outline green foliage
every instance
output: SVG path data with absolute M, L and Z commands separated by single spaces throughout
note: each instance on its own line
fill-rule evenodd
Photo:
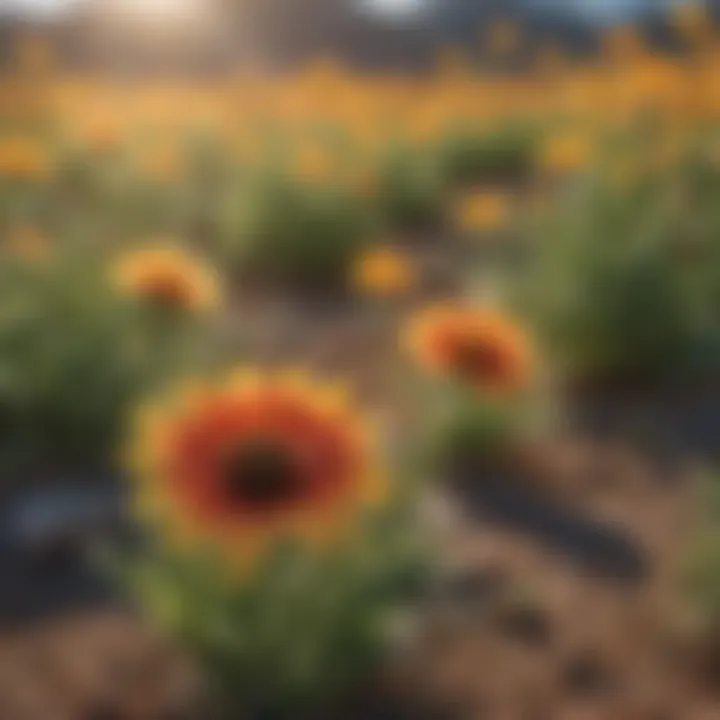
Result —
M 521 442 L 535 421 L 536 410 L 540 407 L 530 393 L 522 393 L 511 397 L 484 392 L 463 383 L 447 382 L 424 382 L 421 387 L 416 388 L 415 399 L 424 410 L 417 413 L 422 426 L 416 431 L 423 440 L 419 443 L 426 455 L 422 460 L 441 473 L 481 465 L 503 457 Z
M 498 455 L 507 450 L 517 435 L 518 426 L 517 409 L 514 404 L 487 397 L 480 397 L 467 400 L 456 407 L 454 412 L 445 417 L 443 424 L 438 428 L 439 435 L 437 441 L 442 458 L 448 463 L 481 461 Z
M 197 657 L 209 683 L 223 701 L 227 717 L 314 718 L 370 678 L 387 649 L 394 623 L 423 585 L 427 575 L 425 555 L 409 517 L 407 504 L 386 510 L 372 518 L 350 539 L 343 540 L 337 548 L 313 552 L 282 541 L 257 566 L 233 576 L 213 553 L 180 554 L 158 550 L 130 565 L 127 579 L 149 614 L 168 632 L 178 638 Z
M 441 229 L 446 220 L 450 198 L 449 189 L 441 169 L 431 155 L 408 147 L 397 145 L 388 149 L 378 161 L 376 184 L 374 195 L 381 221 L 390 233 L 421 232 Z
M 344 292 L 351 265 L 368 237 L 371 229 L 370 214 L 365 204 L 346 189 L 328 183 L 302 182 L 282 173 L 273 171 L 266 173 L 250 182 L 246 192 L 232 210 L 235 233 L 228 249 L 244 278 L 251 283 L 267 284 L 311 294 L 331 294 Z
M 11 472 L 51 473 L 66 470 L 109 469 L 117 459 L 119 438 L 128 405 L 154 380 L 169 372 L 172 364 L 178 362 L 179 341 L 184 330 L 179 323 L 156 322 L 135 306 L 116 296 L 109 284 L 107 268 L 100 259 L 80 250 L 69 250 L 35 262 L 2 256 L 0 265 L 0 467 Z
M 617 186 L 598 177 L 571 191 L 561 202 L 557 212 L 537 235 L 523 276 L 519 283 L 518 301 L 522 310 L 535 322 L 573 380 L 586 382 L 655 383 L 696 379 L 711 368 L 718 337 L 718 306 L 712 297 L 719 273 L 708 264 L 709 255 L 716 255 L 720 216 L 710 203 L 692 195 L 686 176 L 676 178 L 647 174 L 629 186 Z
M 462 126 L 448 132 L 442 139 L 439 151 L 441 166 L 446 176 L 454 186 L 464 186 L 485 182 L 494 182 L 517 181 L 528 177 L 534 166 L 538 140 L 540 136 L 537 129 L 514 124 L 509 126 L 491 130 L 464 127 Z
M 717 627 L 720 623 L 720 489 L 716 478 L 709 478 L 702 482 L 699 503 L 702 507 L 701 520 L 695 530 L 684 569 L 684 582 L 687 597 L 694 610 L 698 612 L 706 626 Z

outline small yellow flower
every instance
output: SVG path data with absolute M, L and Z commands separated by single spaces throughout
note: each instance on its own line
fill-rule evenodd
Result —
M 324 148 L 315 146 L 309 146 L 298 151 L 294 157 L 293 168 L 294 172 L 302 179 L 312 182 L 322 182 L 330 179 L 336 174 L 337 168 L 337 164 L 336 160 L 329 151 Z
M 183 163 L 181 158 L 178 153 L 168 149 L 160 149 L 146 155 L 139 163 L 139 167 L 140 171 L 143 175 L 151 180 L 162 183 L 169 183 L 178 181 L 182 178 L 184 171 Z
M 100 114 L 85 122 L 84 126 L 80 126 L 81 139 L 81 143 L 90 150 L 97 153 L 107 153 L 117 148 L 122 143 L 125 133 L 118 119 L 110 114 Z
M 24 138 L 6 138 L 0 141 L 0 177 L 11 179 L 30 181 L 43 181 L 51 178 L 53 171 L 53 165 L 46 149 L 34 141 Z
M 585 135 L 571 134 L 555 136 L 549 140 L 541 151 L 539 161 L 541 169 L 553 173 L 562 174 L 576 171 L 585 167 L 591 162 L 593 153 L 593 146 L 590 140 Z
M 220 299 L 219 280 L 215 271 L 198 258 L 177 247 L 168 244 L 132 251 L 120 258 L 113 270 L 115 284 L 122 293 L 157 306 L 191 312 L 199 312 L 213 310 L 219 305 Z
M 352 269 L 352 284 L 357 291 L 368 296 L 385 297 L 406 293 L 414 287 L 417 281 L 417 275 L 415 266 L 408 254 L 394 247 L 388 245 L 368 250 L 357 259 Z
M 510 220 L 511 212 L 511 204 L 506 193 L 495 191 L 481 191 L 463 197 L 458 204 L 455 214 L 457 227 L 462 231 L 467 233 L 482 232 L 491 232 L 501 230 L 507 226 Z

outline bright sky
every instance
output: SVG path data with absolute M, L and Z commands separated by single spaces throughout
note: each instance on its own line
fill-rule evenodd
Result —
M 392 17 L 402 18 L 415 13 L 421 10 L 428 4 L 428 0 L 363 0 L 364 5 L 370 10 L 376 13 Z
M 553 6 L 564 6 L 594 16 L 599 19 L 622 16 L 632 9 L 643 5 L 648 6 L 648 0 L 525 0 L 530 4 Z M 18 13 L 44 16 L 60 13 L 79 0 L 0 0 L 0 12 Z M 432 0 L 358 0 L 377 13 L 398 18 L 411 15 Z M 168 4 L 170 0 L 142 0 L 143 4 L 148 6 L 161 1 Z M 683 0 L 657 0 L 661 3 L 669 4 Z M 139 0 L 126 0 L 131 3 Z
M 18 13 L 43 16 L 56 13 L 60 13 L 70 7 L 76 0 L 0 0 L 0 12 L 9 13 Z

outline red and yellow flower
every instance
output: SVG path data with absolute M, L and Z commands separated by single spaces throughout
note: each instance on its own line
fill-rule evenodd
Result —
M 407 336 L 409 350 L 420 365 L 431 372 L 458 379 L 481 390 L 505 394 L 510 394 L 519 391 L 528 384 L 533 368 L 533 357 L 530 340 L 515 322 L 493 310 L 460 306 L 440 305 L 423 310 L 411 321 Z
M 114 269 L 114 276 L 117 287 L 125 294 L 147 302 L 155 306 L 191 312 L 200 312 L 214 309 L 220 302 L 219 280 L 215 271 L 200 259 L 175 246 L 168 245 L 135 250 L 120 258 Z
M 223 557 L 244 566 L 282 538 L 296 539 L 317 548 L 345 533 L 359 512 L 384 498 L 384 475 L 377 460 L 374 434 L 355 409 L 348 395 L 334 386 L 320 386 L 301 372 L 266 373 L 246 369 L 234 372 L 217 384 L 186 388 L 165 403 L 141 411 L 131 451 L 138 482 L 136 486 L 139 509 L 165 526 L 174 542 L 208 545 L 220 550 Z

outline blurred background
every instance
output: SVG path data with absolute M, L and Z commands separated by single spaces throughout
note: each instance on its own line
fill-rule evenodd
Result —
M 456 43 L 476 45 L 481 29 L 499 19 L 521 22 L 527 33 L 517 58 L 527 62 L 537 48 L 549 42 L 561 42 L 571 53 L 581 56 L 594 52 L 604 25 L 633 21 L 660 44 L 672 44 L 673 37 L 667 26 L 667 9 L 685 0 L 444 0 L 311 0 L 301 3 L 290 0 L 268 0 L 264 2 L 221 0 L 154 0 L 4 0 L 0 5 L 5 49 L 12 34 L 27 26 L 52 38 L 65 60 L 79 67 L 95 67 L 115 71 L 182 70 L 223 72 L 239 61 L 246 67 L 277 70 L 314 57 L 332 55 L 362 69 L 419 69 L 429 67 L 441 46 Z

